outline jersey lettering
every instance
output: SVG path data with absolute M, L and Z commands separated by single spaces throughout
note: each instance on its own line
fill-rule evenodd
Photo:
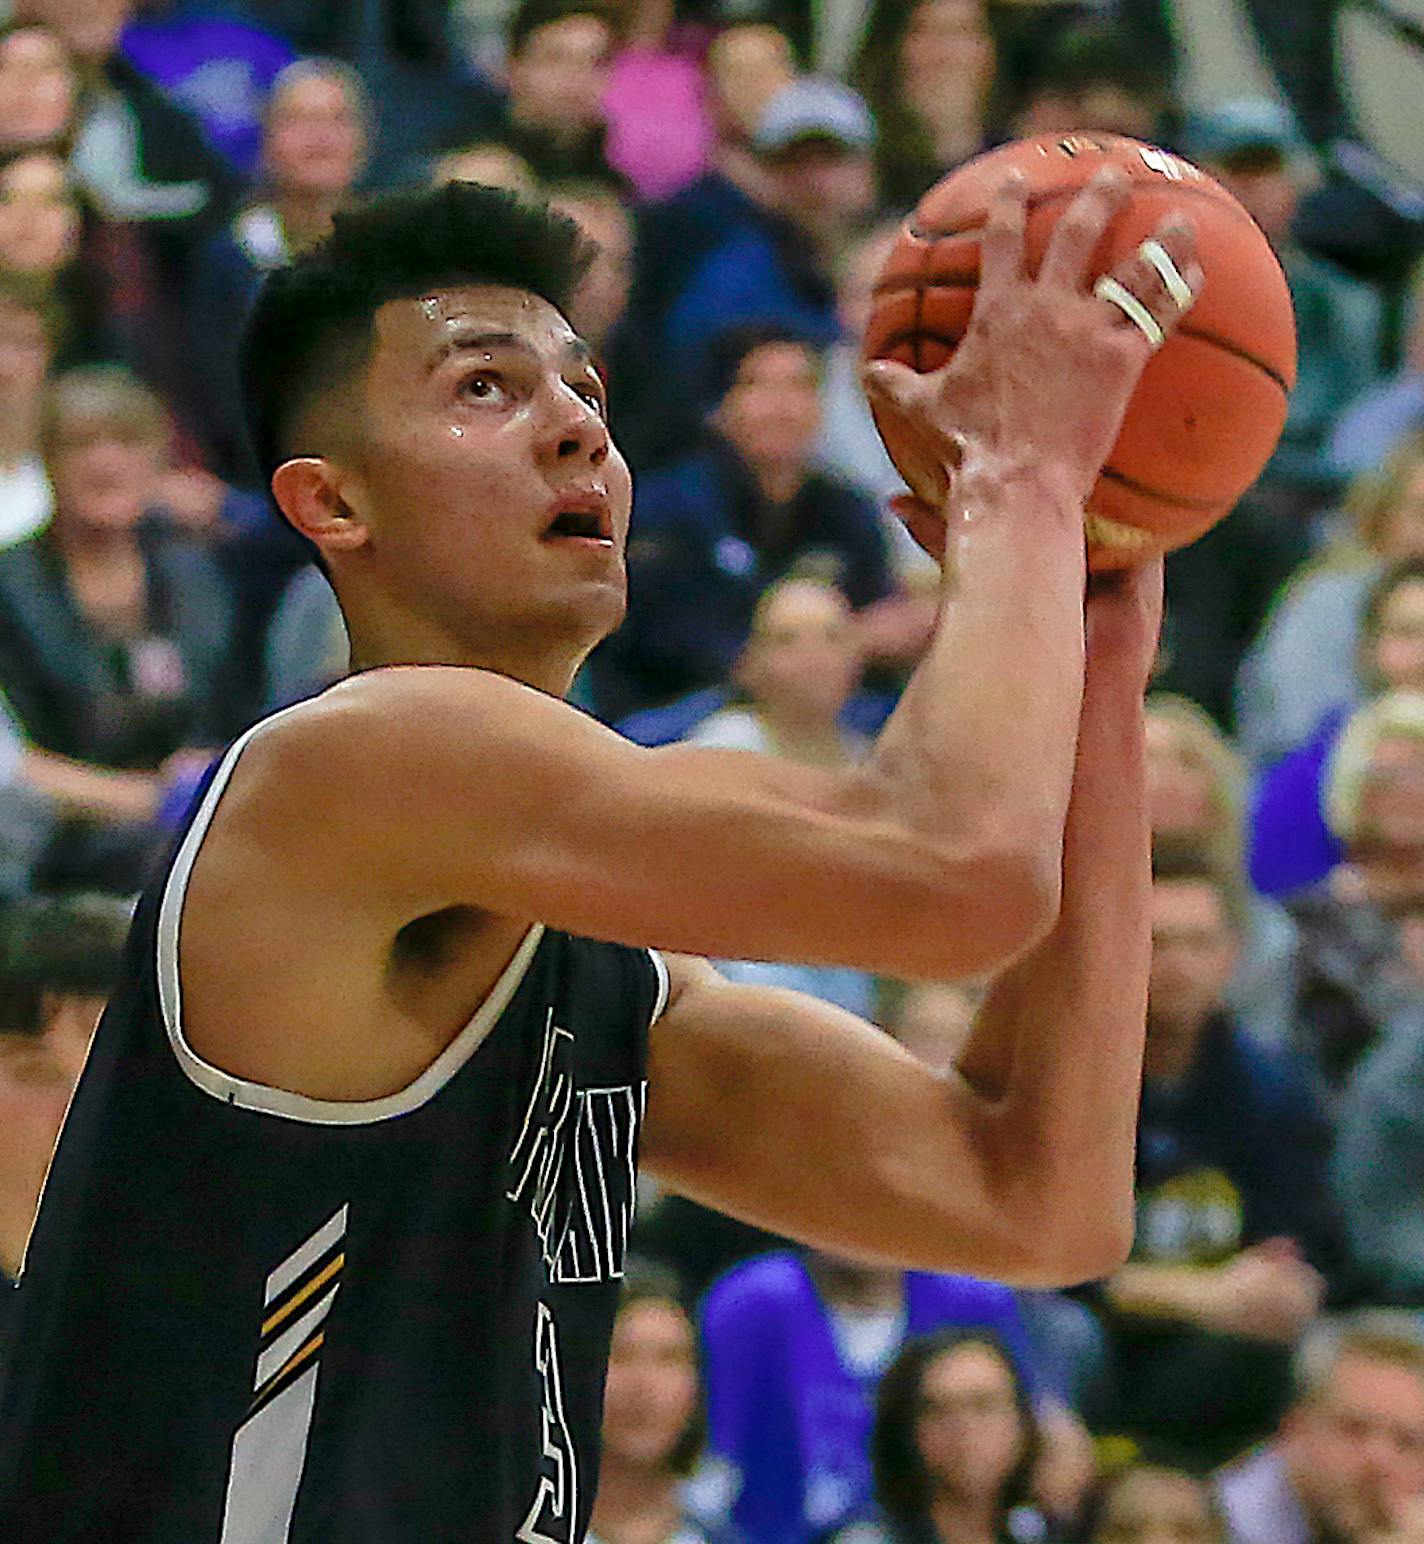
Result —
M 541 1467 L 534 1498 L 516 1536 L 522 1544 L 572 1544 L 578 1497 L 577 1459 L 565 1415 L 556 1323 L 548 1306 L 541 1300 L 536 1305 L 534 1347 L 536 1368 L 540 1375 L 543 1396 L 541 1414 Z
M 519 1135 L 510 1157 L 508 1199 L 525 1208 L 534 1224 L 550 1280 L 562 1284 L 621 1280 L 636 1197 L 637 1135 L 645 1103 L 646 1083 L 587 1089 L 575 1088 L 573 1076 L 574 1035 L 556 1024 L 549 1010 L 537 1079 Z

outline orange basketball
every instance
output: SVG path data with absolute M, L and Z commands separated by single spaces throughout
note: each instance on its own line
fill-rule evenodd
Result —
M 1093 259 L 1093 278 L 1127 258 L 1173 212 L 1192 220 L 1205 287 L 1194 307 L 1148 364 L 1129 405 L 1120 435 L 1087 504 L 1090 564 L 1095 568 L 1121 567 L 1149 553 L 1186 545 L 1223 518 L 1263 469 L 1281 435 L 1297 364 L 1294 316 L 1285 277 L 1266 237 L 1240 204 L 1210 177 L 1177 156 L 1128 138 L 1096 132 L 1022 140 L 978 157 L 932 187 L 906 222 L 879 280 L 864 344 L 865 358 L 892 358 L 922 372 L 937 368 L 952 354 L 968 324 L 979 276 L 979 236 L 990 197 L 1014 167 L 1027 178 L 1026 258 L 1035 273 L 1054 224 L 1076 191 L 1107 163 L 1117 164 L 1129 177 L 1131 197 L 1108 229 Z M 877 423 L 892 458 L 914 487 L 915 448 L 881 417 Z

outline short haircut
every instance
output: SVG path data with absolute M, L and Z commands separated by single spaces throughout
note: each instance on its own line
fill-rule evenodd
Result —
M 1360 708 L 1347 722 L 1326 761 L 1322 782 L 1321 807 L 1328 828 L 1338 839 L 1350 843 L 1358 834 L 1359 816 L 1372 759 L 1381 740 L 1400 738 L 1424 741 L 1424 693 L 1400 689 L 1386 693 Z
M 381 194 L 337 215 L 330 235 L 287 267 L 270 273 L 249 316 L 240 353 L 245 416 L 252 446 L 266 479 L 298 449 L 292 438 L 296 422 L 328 380 L 364 366 L 374 314 L 385 303 L 459 285 L 489 284 L 533 292 L 563 312 L 589 260 L 586 246 L 576 223 L 506 191 L 454 180 L 440 187 Z
M 1153 844 L 1152 859 L 1153 882 L 1202 884 L 1214 889 L 1219 897 L 1227 925 L 1239 936 L 1243 936 L 1249 925 L 1248 897 L 1243 877 L 1239 870 L 1223 866 L 1209 849 L 1199 842 L 1157 839 Z
M 608 0 L 521 0 L 513 12 L 506 34 L 507 52 L 512 56 L 519 54 L 536 31 L 545 26 L 580 16 L 590 16 L 603 22 L 616 40 L 621 34 L 622 28 L 619 13 Z
M 988 1329 L 955 1327 L 908 1340 L 880 1381 L 870 1446 L 876 1497 L 888 1517 L 899 1526 L 913 1526 L 927 1517 L 934 1487 L 920 1452 L 916 1429 L 923 1383 L 930 1366 L 944 1355 L 968 1347 L 985 1349 L 1001 1361 L 1011 1378 L 1024 1441 L 1021 1455 L 1005 1484 L 993 1533 L 1001 1535 L 1003 1514 L 1029 1500 L 1032 1473 L 1041 1445 L 1028 1387 L 1019 1367 L 1000 1338 Z
M 710 410 L 719 406 L 733 386 L 746 359 L 760 348 L 778 345 L 791 345 L 804 349 L 818 369 L 821 356 L 820 346 L 810 337 L 779 322 L 750 322 L 732 325 L 716 333 L 708 344 L 703 375 L 704 402 Z
M 107 997 L 117 982 L 132 914 L 130 901 L 106 895 L 76 894 L 23 900 L 9 905 L 0 917 L 0 1032 L 35 1033 L 42 1029 L 43 998 L 57 994 Z
M 266 133 L 285 93 L 309 80 L 332 81 L 341 87 L 369 140 L 372 123 L 370 98 L 360 73 L 351 65 L 342 60 L 323 56 L 303 56 L 284 66 L 272 80 L 262 110 L 262 126 Z
M 47 386 L 41 407 L 40 440 L 43 453 L 50 456 L 59 441 L 76 432 L 101 430 L 124 439 L 149 443 L 161 450 L 167 450 L 173 431 L 173 420 L 161 396 L 126 367 L 115 363 L 78 366 L 55 376 Z
M 1417 1312 L 1398 1308 L 1371 1308 L 1317 1320 L 1301 1340 L 1292 1362 L 1293 1394 L 1295 1403 L 1304 1403 L 1320 1397 L 1342 1359 L 1355 1355 L 1406 1370 L 1424 1384 L 1424 1327 Z

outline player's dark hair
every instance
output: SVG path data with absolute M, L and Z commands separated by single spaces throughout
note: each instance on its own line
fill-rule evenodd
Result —
M 694 1412 L 667 1457 L 667 1466 L 675 1475 L 684 1476 L 692 1473 L 706 1444 L 705 1381 L 701 1366 L 701 1344 L 680 1278 L 670 1267 L 646 1257 L 630 1254 L 625 1261 L 623 1284 L 618 1307 L 619 1314 L 643 1302 L 666 1303 L 684 1313 L 692 1327 L 698 1358 L 698 1395 Z
M 35 1033 L 42 1029 L 42 999 L 51 993 L 107 997 L 117 982 L 132 914 L 132 904 L 115 896 L 80 894 L 22 900 L 9 905 L 0 917 L 0 1032 Z
M 894 1524 L 911 1528 L 926 1521 L 933 1493 L 933 1483 L 920 1451 L 917 1435 L 924 1379 L 931 1365 L 945 1354 L 972 1347 L 985 1349 L 999 1359 L 1010 1374 L 1023 1440 L 1019 1459 L 1006 1481 L 999 1501 L 1000 1523 L 1009 1510 L 1030 1500 L 1032 1472 L 1041 1446 L 1028 1386 L 1016 1363 L 997 1334 L 980 1328 L 948 1329 L 908 1340 L 880 1381 L 870 1447 L 877 1501 Z
M 459 285 L 488 284 L 530 291 L 563 311 L 588 262 L 587 246 L 575 222 L 507 191 L 456 180 L 437 188 L 381 194 L 337 215 L 330 235 L 290 265 L 269 275 L 248 319 L 241 348 L 241 377 L 247 430 L 265 481 L 297 448 L 291 442 L 292 424 L 327 380 L 363 366 L 374 314 L 385 303 Z

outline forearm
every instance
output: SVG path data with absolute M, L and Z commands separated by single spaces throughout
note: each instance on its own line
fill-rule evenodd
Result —
M 935 839 L 1033 857 L 1055 877 L 1071 781 L 1083 680 L 1084 546 L 1081 509 L 1066 490 L 1058 490 L 1047 475 L 1021 470 L 1009 472 L 970 461 L 956 474 L 942 599 L 933 639 L 863 770 L 897 819 Z
M 1128 1264 L 1112 1276 L 1105 1285 L 1106 1300 L 1116 1311 L 1130 1315 L 1204 1325 L 1209 1321 L 1219 1284 L 1213 1272 L 1198 1267 L 1149 1264 Z
M 1005 1171 L 1023 1186 L 1025 1208 L 1064 1241 L 1097 1240 L 1121 1257 L 1131 1240 L 1136 1127 L 1145 1029 L 1147 976 L 1150 956 L 1150 839 L 1146 808 L 1141 684 L 1135 672 L 1109 663 L 1090 666 L 1082 708 L 1076 773 L 1064 837 L 1063 897 L 1058 919 L 1048 938 L 996 980 L 959 1059 L 957 1071 L 981 1106 L 985 1137 L 1000 1155 Z
M 66 814 L 139 821 L 154 818 L 160 794 L 159 780 L 152 774 L 120 771 L 84 764 L 31 748 L 24 753 L 21 764 L 22 775 L 29 786 L 48 797 Z

